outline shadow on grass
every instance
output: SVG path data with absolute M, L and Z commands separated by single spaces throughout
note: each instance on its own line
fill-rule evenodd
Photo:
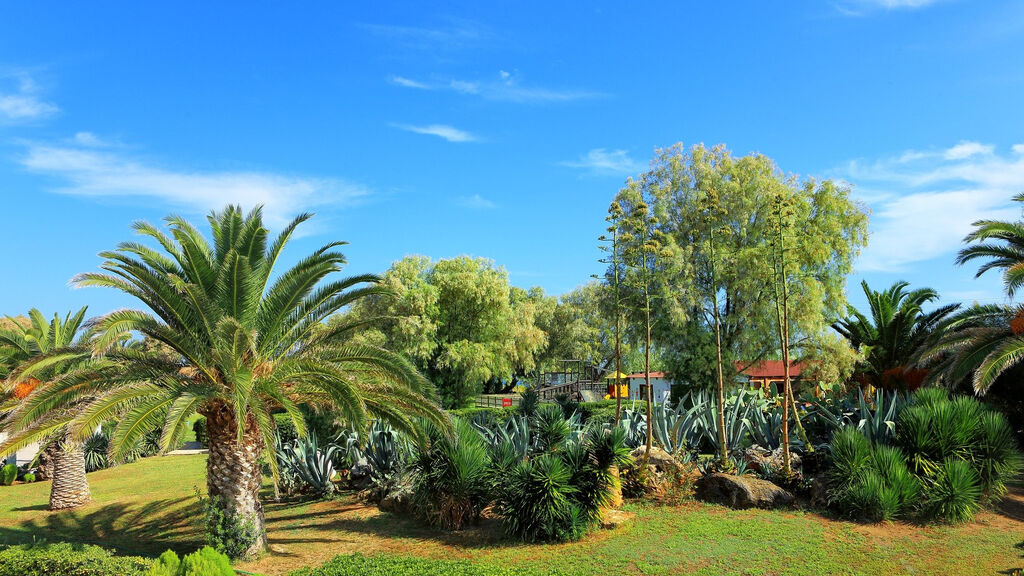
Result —
M 267 525 L 270 544 L 335 543 L 345 539 L 345 533 L 367 536 L 376 539 L 404 539 L 469 549 L 497 549 L 520 545 L 519 541 L 506 537 L 497 518 L 483 517 L 478 524 L 453 532 L 426 525 L 414 517 L 385 512 L 378 512 L 376 507 L 353 501 L 339 502 L 340 507 L 329 510 L 311 510 L 309 506 L 317 504 L 317 500 L 305 500 L 285 503 L 267 503 Z M 315 518 L 309 522 L 301 521 Z
M 97 507 L 88 506 L 84 509 L 41 514 L 27 521 L 0 527 L 0 543 L 19 544 L 43 540 L 87 543 L 115 549 L 122 554 L 157 556 L 169 548 L 179 553 L 190 552 L 202 546 L 202 531 L 198 523 L 201 513 L 194 496 L 153 501 L 140 505 L 116 503 Z M 41 508 L 33 506 L 23 509 L 35 511 Z

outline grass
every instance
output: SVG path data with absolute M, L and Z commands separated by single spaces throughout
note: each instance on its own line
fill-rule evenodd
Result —
M 333 501 L 266 502 L 271 554 L 240 568 L 266 574 L 280 574 L 308 565 L 318 565 L 339 554 L 415 556 L 428 559 L 463 560 L 478 564 L 584 575 L 613 574 L 874 574 L 994 574 L 1024 565 L 1016 547 L 1024 532 L 1024 497 L 1016 497 L 1000 512 L 986 512 L 969 525 L 924 527 L 899 524 L 862 525 L 800 512 L 737 511 L 696 503 L 674 508 L 626 506 L 635 516 L 618 529 L 597 531 L 578 543 L 554 545 L 525 545 L 505 539 L 496 521 L 486 519 L 480 526 L 457 534 L 443 534 L 344 497 Z M 124 553 L 154 556 L 170 547 L 182 555 L 202 545 L 195 488 L 204 486 L 204 455 L 153 458 L 88 475 L 95 501 L 81 509 L 56 513 L 47 512 L 48 482 L 0 488 L 0 543 L 26 542 L 41 538 L 98 544 Z

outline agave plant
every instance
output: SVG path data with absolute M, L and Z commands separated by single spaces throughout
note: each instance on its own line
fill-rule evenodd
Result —
M 292 444 L 282 445 L 279 440 L 276 441 L 276 456 L 279 467 L 298 480 L 312 492 L 321 497 L 331 496 L 335 490 L 333 479 L 336 470 L 333 461 L 335 454 L 339 449 L 339 445 L 329 443 L 323 446 L 319 443 L 315 432 L 311 431 L 306 436 L 296 439 Z
M 512 452 L 522 460 L 535 448 L 531 438 L 529 419 L 524 415 L 514 415 L 504 422 L 488 426 L 478 420 L 472 422 L 473 427 L 480 433 L 490 446 L 508 445 Z
M 620 419 L 618 425 L 625 430 L 625 445 L 632 449 L 636 448 L 645 444 L 646 440 L 646 432 L 647 426 L 646 417 L 643 411 L 632 408 L 627 408 L 621 411 Z
M 743 389 L 739 389 L 725 398 L 725 433 L 726 445 L 733 450 L 741 449 L 750 444 L 750 435 L 751 417 L 754 410 L 758 410 L 758 404 L 753 401 L 759 393 Z M 695 436 L 692 443 L 695 446 L 700 445 L 709 447 L 716 453 L 721 452 L 717 400 L 712 394 L 700 390 L 691 392 L 681 401 L 690 406 L 695 428 L 699 432 L 699 438 Z
M 412 456 L 412 447 L 408 440 L 399 432 L 386 422 L 377 420 L 373 423 L 368 432 L 364 455 L 370 468 L 370 475 L 371 489 L 375 494 L 377 498 L 383 498 L 400 484 L 408 463 Z
M 699 411 L 686 408 L 682 402 L 677 403 L 674 408 L 667 402 L 657 403 L 653 408 L 652 416 L 653 433 L 656 441 L 665 451 L 673 455 L 682 453 L 689 447 L 693 447 L 694 441 L 699 439 L 701 435 Z
M 864 434 L 867 439 L 873 443 L 889 444 L 895 439 L 896 423 L 903 410 L 910 404 L 911 398 L 909 393 L 895 391 L 891 392 L 879 391 L 875 396 L 873 403 L 868 401 L 862 391 L 858 391 L 838 401 L 830 402 L 815 400 L 813 416 L 825 422 L 829 428 L 836 430 L 849 426 L 855 427 Z

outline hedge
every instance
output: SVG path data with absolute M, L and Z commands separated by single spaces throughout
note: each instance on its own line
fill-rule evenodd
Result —
M 516 413 L 516 407 L 471 407 L 467 408 L 454 409 L 449 411 L 452 415 L 461 417 L 467 420 L 471 420 L 475 417 L 482 414 L 488 415 L 492 421 L 503 422 L 507 420 Z
M 140 557 L 115 556 L 109 551 L 97 546 L 63 543 L 46 544 L 40 543 L 7 547 L 0 550 L 0 576 L 48 576 L 52 575 L 73 576 L 143 576 L 152 564 L 152 560 Z
M 368 557 L 357 553 L 349 556 L 338 556 L 317 568 L 305 568 L 292 572 L 289 576 L 542 576 L 570 576 L 570 573 L 517 566 L 488 564 L 462 560 L 433 560 L 421 558 L 388 556 L 376 556 Z

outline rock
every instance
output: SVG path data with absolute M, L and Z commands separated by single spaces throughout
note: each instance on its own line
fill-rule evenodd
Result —
M 784 469 L 784 460 L 781 446 L 772 451 L 755 444 L 743 451 L 742 456 L 747 465 L 748 469 L 755 472 L 763 473 L 769 470 L 779 473 Z M 790 454 L 791 468 L 795 471 L 799 470 L 801 466 L 801 456 L 791 449 Z
M 696 486 L 696 494 L 699 499 L 709 502 L 722 504 L 732 508 L 741 509 L 754 507 L 769 508 L 788 506 L 794 502 L 794 496 L 789 492 L 768 481 L 748 476 L 737 476 L 718 473 L 705 476 L 698 480 Z
M 696 474 L 695 467 L 691 464 L 684 464 L 661 448 L 653 447 L 647 459 L 647 467 L 643 466 L 645 454 L 645 447 L 641 446 L 630 452 L 634 463 L 621 471 L 623 495 L 632 498 L 643 497 L 652 500 L 673 503 L 692 494 L 693 479 Z
M 826 483 L 819 477 L 813 477 L 810 482 L 809 495 L 809 504 L 812 506 L 823 505 L 827 504 L 828 496 Z
M 377 507 L 382 511 L 398 514 L 409 514 L 413 511 L 411 492 L 404 487 L 402 487 L 391 492 L 382 498 Z
M 370 474 L 372 470 L 368 464 L 356 464 L 349 470 L 348 479 L 349 488 L 357 491 L 367 489 L 371 484 Z

